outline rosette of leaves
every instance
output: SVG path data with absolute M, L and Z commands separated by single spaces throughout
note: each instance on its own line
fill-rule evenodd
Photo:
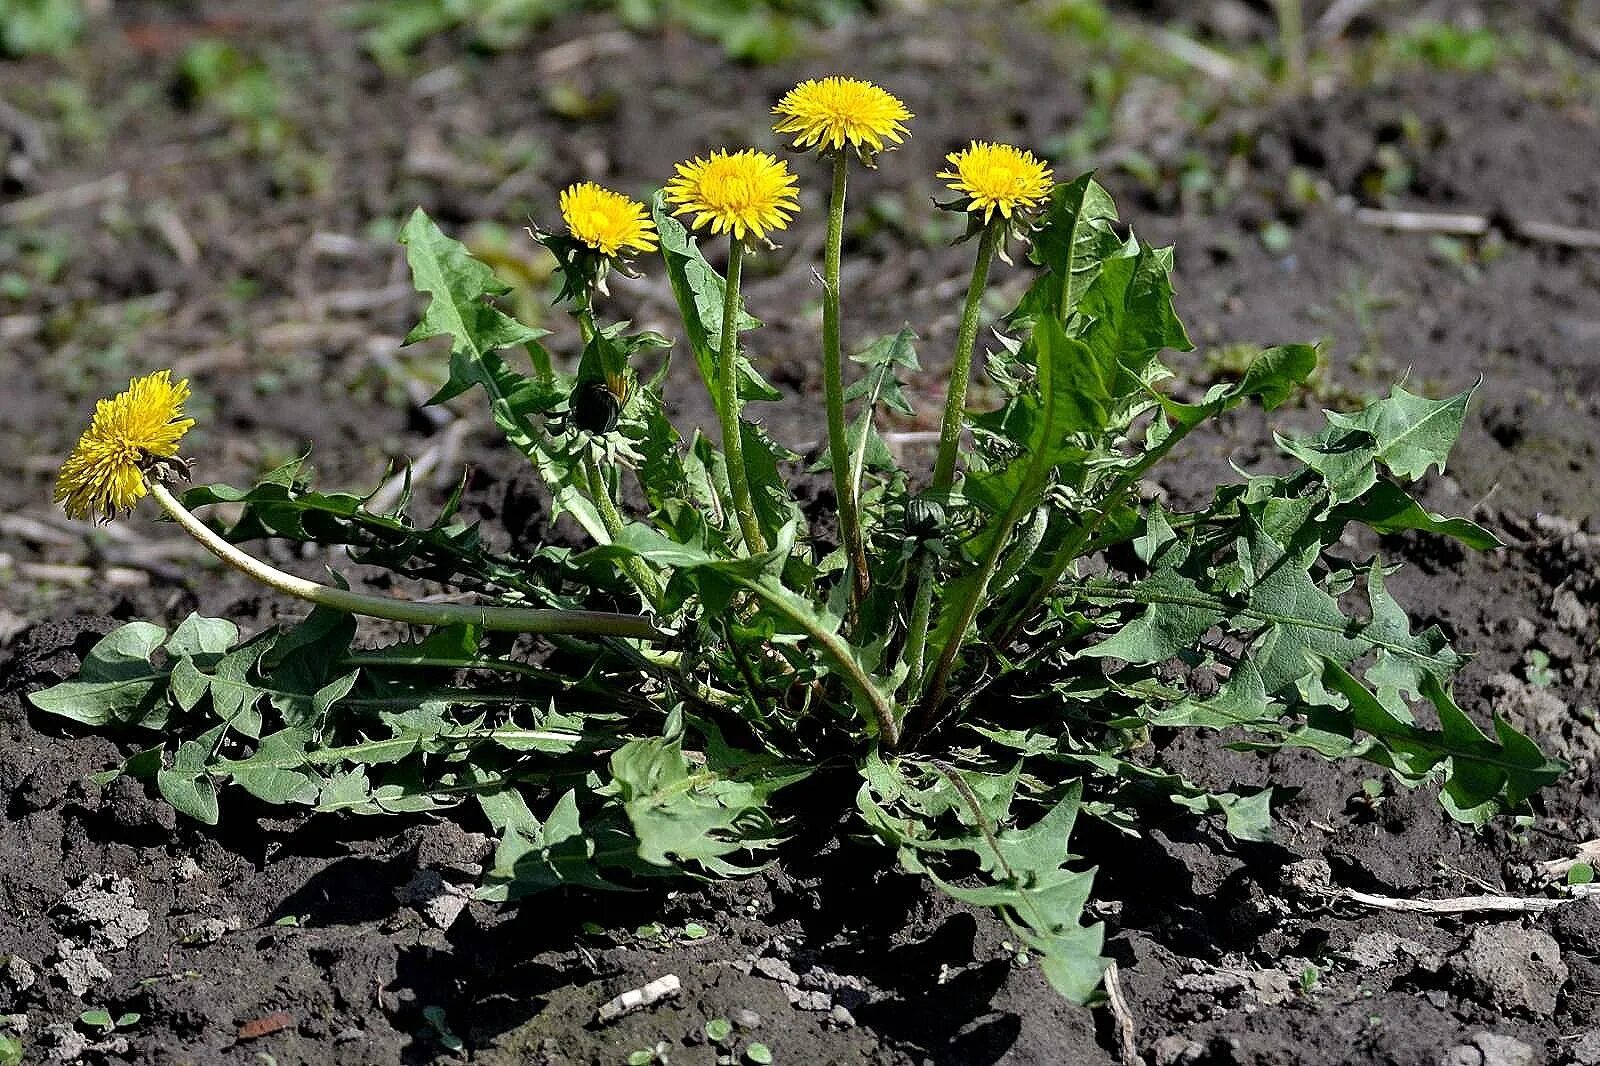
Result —
M 1388 590 L 1386 561 L 1348 548 L 1350 528 L 1444 536 L 1481 550 L 1497 543 L 1480 525 L 1424 510 L 1407 486 L 1445 463 L 1471 395 L 1431 400 L 1401 389 L 1355 413 L 1330 412 L 1320 433 L 1279 436 L 1283 473 L 1247 473 L 1196 498 L 1164 505 L 1146 494 L 1151 472 L 1198 426 L 1245 404 L 1278 409 L 1316 368 L 1316 351 L 1298 344 L 1263 350 L 1236 381 L 1176 400 L 1166 359 L 1191 347 L 1172 305 L 1172 251 L 1149 246 L 1122 225 L 1106 192 L 1087 176 L 1056 188 L 1031 237 L 1032 285 L 995 331 L 988 371 L 1005 402 L 972 420 L 964 477 L 938 497 L 918 491 L 926 475 L 901 467 L 877 430 L 881 413 L 913 410 L 903 378 L 919 367 L 910 330 L 863 346 L 847 453 L 868 537 L 871 591 L 852 609 L 842 556 L 794 490 L 810 473 L 758 423 L 760 402 L 780 397 L 741 346 L 736 357 L 750 414 L 740 431 L 766 552 L 744 552 L 720 448 L 698 432 L 682 438 L 665 413 L 661 375 L 639 372 L 668 339 L 616 322 L 591 328 L 569 374 L 531 329 L 496 304 L 508 288 L 419 210 L 401 234 L 426 311 L 409 340 L 447 339 L 450 375 L 434 402 L 480 393 L 497 428 L 548 485 L 553 511 L 593 544 L 498 551 L 463 517 L 459 493 L 430 521 L 414 518 L 409 494 L 385 511 L 361 495 L 318 491 L 302 459 L 245 488 L 193 487 L 186 502 L 234 504 L 228 537 L 344 546 L 356 560 L 498 604 L 649 611 L 662 640 L 552 638 L 538 645 L 465 626 L 418 633 L 387 647 L 362 647 L 351 619 L 319 609 L 299 625 L 243 638 L 230 622 L 192 617 L 173 630 L 131 622 L 96 645 L 77 679 L 31 695 L 36 708 L 137 738 L 124 766 L 193 818 L 216 822 L 223 788 L 324 812 L 408 814 L 472 802 L 502 841 L 481 892 L 504 900 L 564 885 L 610 890 L 662 875 L 733 876 L 770 861 L 800 803 L 853 813 L 915 875 L 1008 921 L 1059 991 L 1079 1001 L 1097 993 L 1103 930 L 1083 920 L 1094 874 L 1072 851 L 1071 832 L 1084 817 L 1129 834 L 1178 808 L 1248 841 L 1270 834 L 1272 782 L 1191 781 L 1152 760 L 1152 735 L 1200 729 L 1221 744 L 1369 760 L 1407 786 L 1435 785 L 1448 814 L 1470 824 L 1519 809 L 1564 769 L 1499 717 L 1482 730 L 1450 695 L 1462 658 L 1436 626 L 1416 626 Z M 721 347 L 724 281 L 657 200 L 654 215 L 690 361 L 709 382 Z M 924 669 L 916 670 L 906 647 L 912 586 L 930 565 L 936 591 Z M 573 417 L 573 406 L 595 382 L 623 383 L 605 420 Z M 600 491 L 641 502 L 618 529 L 597 510 Z M 733 319 L 742 335 L 760 324 L 743 313 Z

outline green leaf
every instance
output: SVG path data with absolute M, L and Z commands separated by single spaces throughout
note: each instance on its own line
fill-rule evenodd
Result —
M 137 621 L 122 625 L 98 641 L 85 658 L 77 678 L 28 695 L 29 702 L 40 710 L 96 727 L 112 725 L 141 725 L 159 730 L 165 722 L 166 713 L 160 698 L 167 673 L 152 665 L 151 656 L 167 638 L 166 630 L 147 622 Z
M 1125 243 L 1112 228 L 1118 217 L 1114 201 L 1091 174 L 1084 174 L 1070 183 L 1057 184 L 1032 236 L 1031 258 L 1047 270 L 1030 288 L 1012 318 L 1050 317 L 1064 322 L 1078 307 L 1085 291 L 1095 282 L 1105 261 L 1125 252 Z
M 1284 403 L 1316 370 L 1318 363 L 1317 351 L 1313 346 L 1296 344 L 1272 347 L 1262 351 L 1251 361 L 1237 387 L 1230 391 L 1230 396 L 1259 398 L 1264 408 L 1270 412 Z
M 1097 993 L 1106 961 L 1100 955 L 1104 934 L 1103 925 L 1080 925 L 1095 871 L 1069 871 L 1065 865 L 1074 858 L 1067 847 L 1082 799 L 1082 782 L 1074 782 L 1043 817 L 1026 830 L 984 824 L 978 832 L 952 835 L 937 821 L 940 810 L 963 806 L 982 805 L 982 799 L 957 784 L 951 770 L 941 765 L 933 789 L 914 789 L 904 776 L 916 764 L 903 758 L 895 767 L 871 758 L 862 770 L 866 779 L 858 795 L 858 808 L 875 831 L 899 846 L 900 861 L 909 872 L 925 874 L 945 893 L 962 902 L 996 909 L 1029 948 L 1039 954 L 1044 972 L 1056 991 L 1075 1002 L 1088 1003 Z M 975 857 L 985 884 L 974 887 L 955 883 L 948 856 L 962 853 Z M 929 802 L 943 792 L 942 801 Z
M 1565 764 L 1546 758 L 1529 739 L 1496 715 L 1494 722 L 1496 739 L 1489 738 L 1464 714 L 1439 679 L 1424 677 L 1423 694 L 1438 712 L 1440 730 L 1426 730 L 1398 716 L 1337 662 L 1324 658 L 1320 664 L 1322 685 L 1343 700 L 1343 708 L 1320 708 L 1311 718 L 1311 729 L 1290 738 L 1290 743 L 1333 755 L 1354 754 L 1389 768 L 1404 784 L 1419 785 L 1436 770 L 1442 770 L 1441 802 L 1452 818 L 1482 826 L 1496 813 L 1518 808 L 1535 792 L 1556 780 L 1566 770 Z M 1319 738 L 1318 734 L 1354 740 L 1359 732 L 1371 739 L 1342 749 Z
M 217 791 L 208 766 L 212 751 L 225 727 L 220 725 L 195 739 L 184 741 L 178 746 L 172 766 L 157 771 L 156 782 L 160 794 L 175 810 L 207 825 L 217 825 L 219 814 Z
M 332 700 L 322 700 L 325 687 L 334 681 L 337 664 L 347 654 L 355 633 L 356 624 L 353 617 L 344 612 L 317 606 L 306 619 L 279 639 L 273 653 L 270 675 L 273 690 L 272 703 L 289 726 L 315 731 L 321 726 L 323 717 Z
M 1227 615 L 1226 607 L 1200 592 L 1194 581 L 1175 571 L 1162 571 L 1140 584 L 1141 595 L 1152 601 L 1143 613 L 1112 636 L 1083 652 L 1086 656 L 1119 658 L 1138 665 L 1164 662 L 1196 647 L 1203 636 Z
M 488 265 L 472 257 L 463 244 L 447 237 L 419 207 L 401 230 L 399 241 L 405 246 L 416 289 L 432 298 L 422 318 L 405 338 L 406 345 L 442 335 L 451 339 L 451 379 L 432 402 L 442 402 L 475 385 L 482 385 L 495 401 L 497 421 L 502 413 L 516 417 L 518 410 L 501 391 L 504 384 L 519 386 L 527 379 L 504 374 L 485 359 L 497 350 L 535 341 L 547 332 L 524 325 L 492 305 L 487 299 L 511 292 L 510 287 L 498 279 Z
M 1398 477 L 1413 481 L 1422 477 L 1431 465 L 1443 474 L 1448 454 L 1461 433 L 1467 407 L 1476 387 L 1444 400 L 1437 401 L 1412 394 L 1396 384 L 1387 399 L 1374 403 L 1354 416 L 1330 411 L 1328 418 L 1330 425 L 1344 430 L 1359 430 L 1369 433 L 1374 441 L 1376 459 Z
M 1331 517 L 1334 523 L 1340 525 L 1351 521 L 1360 522 L 1381 533 L 1393 533 L 1414 530 L 1450 537 L 1475 550 L 1489 550 L 1501 546 L 1501 542 L 1495 534 L 1475 523 L 1463 518 L 1450 518 L 1424 510 L 1405 490 L 1387 481 L 1380 481 L 1360 498 L 1336 509 Z
M 1355 414 L 1327 412 L 1328 426 L 1313 438 L 1277 437 L 1280 448 L 1322 476 L 1330 491 L 1330 508 L 1359 499 L 1376 485 L 1378 466 L 1407 481 L 1421 478 L 1431 466 L 1443 472 L 1449 451 L 1460 434 L 1467 406 L 1476 388 L 1438 402 L 1412 394 L 1396 385 L 1388 397 L 1372 404 Z
M 247 759 L 218 761 L 217 770 L 230 775 L 234 783 L 265 803 L 311 805 L 318 801 L 319 787 L 315 778 L 297 767 L 305 765 L 306 734 L 294 729 L 284 729 L 263 738 L 254 754 Z
M 645 862 L 658 867 L 674 867 L 688 862 L 725 876 L 753 872 L 755 867 L 736 865 L 727 858 L 739 852 L 753 853 L 774 846 L 778 836 L 763 806 L 772 785 L 726 779 L 710 768 L 692 769 L 679 741 L 656 738 L 628 742 L 610 758 L 611 783 L 638 840 L 638 856 Z
M 167 652 L 174 657 L 216 656 L 225 653 L 237 643 L 239 638 L 239 628 L 229 620 L 203 617 L 192 612 L 178 626 L 167 641 L 165 647 Z
M 1087 454 L 1071 440 L 1074 433 L 1095 433 L 1107 427 L 1116 364 L 1080 340 L 1068 336 L 1062 326 L 1053 319 L 1041 319 L 1024 347 L 1024 359 L 1037 367 L 1037 388 L 1019 396 L 996 418 L 980 419 L 980 425 L 1009 439 L 1019 451 L 1018 457 L 997 471 L 968 477 L 965 493 L 991 513 L 1000 514 L 1017 507 L 1020 514 L 1037 502 L 1052 470 L 1062 463 L 1080 460 Z

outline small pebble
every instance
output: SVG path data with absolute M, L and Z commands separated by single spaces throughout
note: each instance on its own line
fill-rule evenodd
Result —
M 738 1008 L 729 1013 L 729 1019 L 736 1026 L 745 1030 L 753 1030 L 760 1027 L 762 1023 L 762 1018 L 758 1013 L 747 1008 Z

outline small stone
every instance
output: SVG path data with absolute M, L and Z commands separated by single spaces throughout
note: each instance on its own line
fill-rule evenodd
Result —
M 1450 960 L 1451 969 L 1460 981 L 1479 996 L 1500 1009 L 1520 1011 L 1539 1016 L 1549 1015 L 1556 1009 L 1558 992 L 1569 975 L 1561 957 L 1559 945 L 1548 933 L 1511 923 L 1476 928 L 1466 949 Z
M 1485 1032 L 1473 1035 L 1472 1042 L 1481 1053 L 1483 1066 L 1534 1066 L 1536 1053 L 1532 1047 L 1512 1037 Z
M 236 916 L 226 919 L 213 917 L 205 918 L 190 916 L 178 921 L 177 930 L 181 944 L 192 946 L 206 946 L 220 942 L 230 932 L 237 931 L 242 925 L 242 921 Z
M 470 899 L 470 891 L 447 882 L 436 870 L 424 869 L 418 871 L 409 884 L 396 891 L 396 896 L 403 902 L 415 906 L 434 925 L 441 930 L 448 929 L 462 913 Z
M 49 1027 L 42 1034 L 41 1047 L 47 1061 L 64 1062 L 73 1062 L 83 1057 L 90 1049 L 90 1042 L 87 1037 L 66 1024 L 57 1024 Z
M 198 862 L 191 856 L 186 856 L 180 859 L 175 869 L 174 873 L 178 880 L 185 882 L 193 881 L 204 873 Z
M 771 957 L 765 957 L 756 960 L 754 967 L 755 972 L 772 980 L 793 985 L 799 985 L 799 977 L 792 967 L 786 962 L 780 959 Z
M 847 1008 L 842 1005 L 834 1005 L 829 1014 L 829 1022 L 841 1029 L 853 1028 L 856 1024 L 855 1018 Z
M 1484 1066 L 1484 1060 L 1483 1055 L 1479 1049 L 1472 1045 L 1457 1045 L 1446 1050 L 1439 1060 L 1439 1066 Z
M 1182 1036 L 1174 1034 L 1159 1039 L 1152 1048 L 1152 1059 L 1154 1066 L 1189 1066 L 1200 1061 L 1206 1054 L 1206 1046 Z
M 782 987 L 792 1006 L 800 1010 L 816 1012 L 829 1012 L 833 1006 L 831 997 L 825 992 L 804 990 L 789 984 L 784 984 Z
M 1405 956 L 1416 958 L 1426 954 L 1426 948 L 1421 944 L 1385 931 L 1377 931 L 1359 935 L 1350 947 L 1338 953 L 1338 957 L 1364 970 L 1378 969 L 1395 963 Z
M 75 944 L 72 940 L 62 939 L 56 945 L 56 962 L 49 967 L 49 972 L 61 979 L 71 993 L 80 999 L 96 984 L 109 980 L 113 976 L 92 949 Z
M 1588 629 L 1593 613 L 1572 590 L 1563 588 L 1556 591 L 1552 597 L 1551 608 L 1557 624 L 1561 628 L 1573 633 L 1580 633 Z
M 1302 896 L 1315 896 L 1324 895 L 1331 885 L 1332 879 L 1331 865 L 1326 860 L 1319 858 L 1307 858 L 1287 865 L 1282 872 L 1284 886 Z
M 24 992 L 32 988 L 37 983 L 37 974 L 33 966 L 23 957 L 16 955 L 7 956 L 0 968 L 0 981 L 14 992 Z
M 746 1008 L 737 1008 L 729 1013 L 729 1020 L 737 1027 L 744 1030 L 753 1030 L 759 1028 L 763 1022 L 761 1016 L 753 1010 Z
M 64 894 L 55 909 L 62 915 L 62 925 L 69 929 L 85 929 L 89 931 L 91 944 L 100 949 L 119 950 L 126 947 L 130 941 L 146 932 L 150 926 L 150 912 L 136 906 L 133 883 L 114 874 L 91 878 Z
M 496 844 L 494 838 L 483 834 L 467 832 L 454 822 L 442 821 L 422 828 L 415 852 L 417 864 L 422 867 L 449 868 L 472 872 L 470 876 L 475 876 L 489 856 L 493 854 Z
M 347 1043 L 365 1040 L 366 1035 L 365 1031 L 357 1027 L 349 1027 L 339 1031 L 334 1037 L 334 1043 Z

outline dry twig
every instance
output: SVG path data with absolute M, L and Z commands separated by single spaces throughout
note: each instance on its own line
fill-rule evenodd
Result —
M 58 212 L 78 209 L 125 197 L 128 192 L 128 180 L 125 174 L 119 172 L 81 184 L 47 191 L 0 206 L 0 224 L 13 225 L 35 222 Z
M 1359 224 L 1398 232 L 1435 234 L 1453 236 L 1484 236 L 1494 229 L 1501 229 L 1508 237 L 1530 243 L 1544 243 L 1579 249 L 1600 249 L 1600 230 L 1587 229 L 1540 221 L 1509 218 L 1492 218 L 1480 214 L 1353 208 L 1352 215 Z
M 1336 897 L 1377 909 L 1397 912 L 1445 915 L 1461 915 L 1483 913 L 1501 913 L 1524 914 L 1540 913 L 1587 899 L 1600 899 L 1600 891 L 1589 891 L 1596 886 L 1569 886 L 1569 895 L 1560 898 L 1542 897 L 1516 897 L 1501 895 L 1487 895 L 1438 899 L 1410 899 L 1373 894 L 1347 888 L 1334 890 Z
M 1123 1066 L 1141 1066 L 1142 1062 L 1136 1043 L 1136 1029 L 1134 1019 L 1121 989 L 1119 969 L 1115 962 L 1111 962 L 1104 972 L 1103 981 L 1107 997 L 1107 1005 L 1117 1025 L 1120 1060 Z

